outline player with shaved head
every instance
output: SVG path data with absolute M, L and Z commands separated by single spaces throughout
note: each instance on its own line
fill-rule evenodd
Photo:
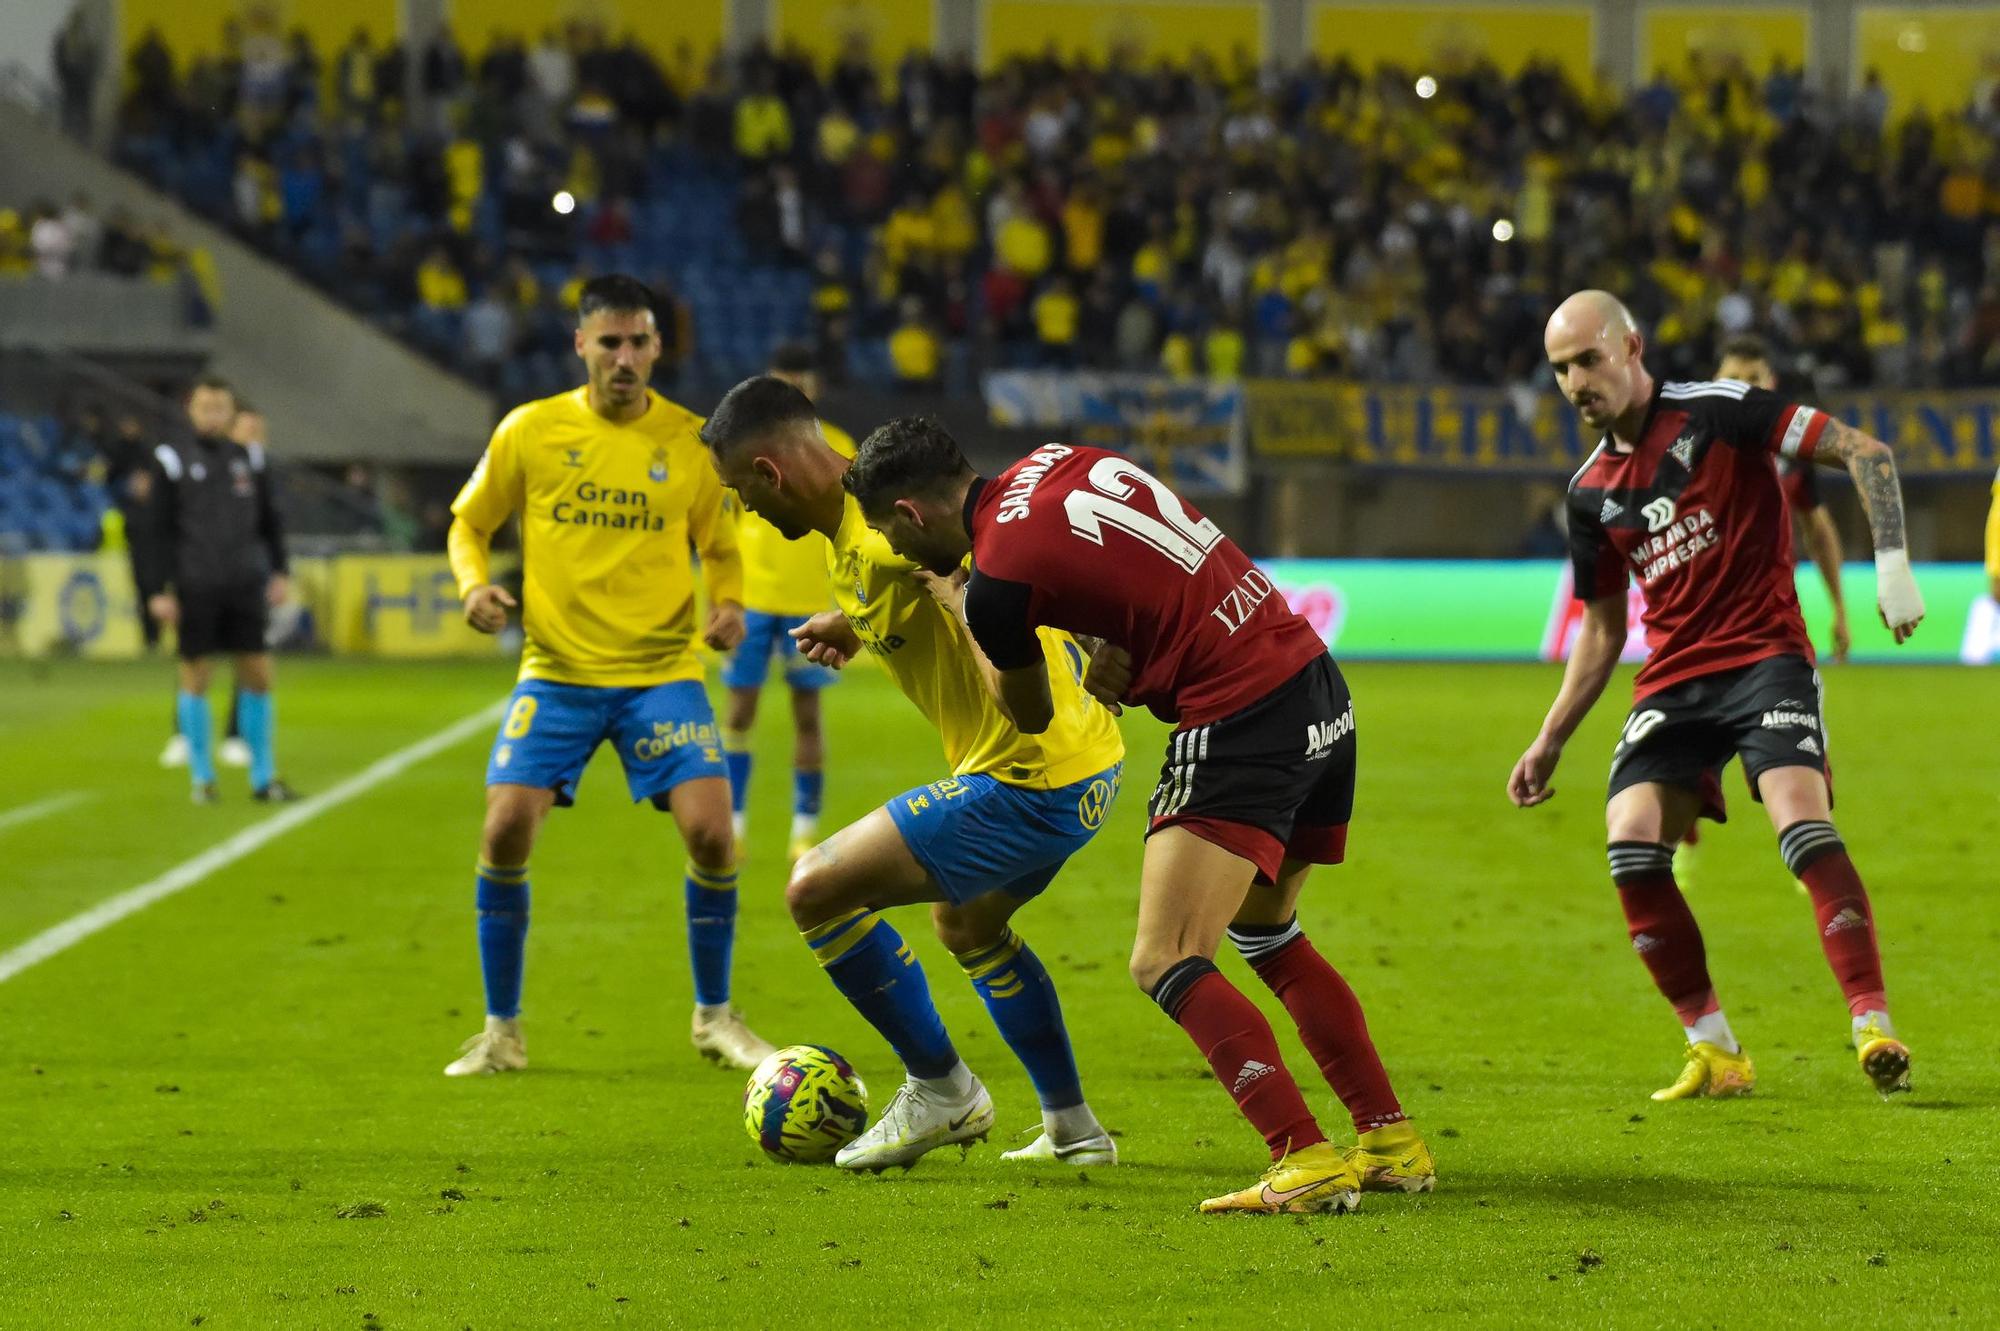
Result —
M 1766 807 L 1788 867 L 1809 889 L 1824 951 L 1845 995 L 1859 1064 L 1882 1094 L 1908 1089 L 1909 1052 L 1890 1024 L 1869 897 L 1830 819 L 1832 799 L 1817 672 L 1795 591 L 1790 530 L 1773 457 L 1848 469 L 1863 500 L 1874 538 L 1880 615 L 1900 645 L 1925 613 L 1906 550 L 1904 511 L 1893 455 L 1887 445 L 1809 407 L 1738 381 L 1656 382 L 1643 363 L 1644 340 L 1629 310 L 1614 295 L 1591 289 L 1568 297 L 1547 322 L 1544 349 L 1561 390 L 1601 441 L 1570 484 L 1568 511 L 1576 596 L 1587 604 L 1585 618 L 1554 705 L 1507 782 L 1511 801 L 1524 809 L 1548 801 L 1563 748 L 1605 688 L 1624 644 L 1627 579 L 1643 584 L 1649 658 L 1635 681 L 1635 702 L 1612 757 L 1607 813 L 1610 866 L 1635 948 L 1680 1019 L 1688 1045 L 1683 1073 L 1654 1100 L 1743 1095 L 1754 1087 L 1754 1067 L 1729 1026 L 1709 976 L 1702 936 L 1673 875 L 1672 849 L 1698 817 L 1726 817 L 1720 773 L 1732 755 L 1741 758 L 1753 797 Z

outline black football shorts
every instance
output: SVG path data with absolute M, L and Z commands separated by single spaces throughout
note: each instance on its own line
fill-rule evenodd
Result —
M 1727 821 L 1720 773 L 1732 757 L 1740 757 L 1753 798 L 1757 798 L 1757 779 L 1766 771 L 1785 766 L 1808 766 L 1830 777 L 1821 684 L 1815 667 L 1801 656 L 1784 655 L 1680 682 L 1640 700 L 1628 716 L 1612 758 L 1607 799 L 1638 783 L 1659 783 L 1687 789 L 1701 797 L 1704 817 Z
M 1257 865 L 1260 880 L 1274 881 L 1285 858 L 1328 864 L 1342 861 L 1355 792 L 1356 748 L 1353 707 L 1348 687 L 1331 655 L 1321 654 L 1266 698 L 1210 724 L 1178 728 L 1170 739 L 1159 782 L 1149 802 L 1150 833 L 1177 824 Z
M 225 587 L 188 587 L 179 594 L 178 653 L 182 659 L 200 659 L 220 652 L 235 655 L 260 653 L 267 650 L 268 609 L 265 584 L 254 583 Z

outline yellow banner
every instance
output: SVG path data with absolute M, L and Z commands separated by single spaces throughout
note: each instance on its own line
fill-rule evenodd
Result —
M 865 48 L 871 61 L 882 68 L 894 68 L 911 49 L 928 50 L 935 41 L 935 0 L 775 0 L 775 26 L 778 46 L 796 45 L 824 70 L 856 42 Z
M 1015 56 L 1040 56 L 1052 48 L 1065 59 L 1080 55 L 1100 64 L 1116 49 L 1146 64 L 1162 58 L 1179 61 L 1201 51 L 1227 68 L 1232 54 L 1239 50 L 1256 61 L 1265 55 L 1264 5 L 1257 0 L 989 0 L 984 6 L 980 51 L 983 64 L 989 69 Z
M 1891 113 L 1897 115 L 1922 107 L 1935 111 L 1960 111 L 1970 102 L 1977 89 L 2000 76 L 2000 7 L 1966 7 L 1935 5 L 1863 6 L 1856 15 L 1855 81 L 1857 86 L 1868 69 L 1878 70 L 1891 99 Z
M 266 31 L 288 41 L 293 30 L 303 28 L 311 37 L 318 55 L 329 71 L 357 28 L 366 30 L 377 51 L 401 36 L 399 0 L 206 0 L 117 0 L 121 38 L 128 49 L 139 44 L 150 30 L 157 30 L 182 72 L 195 57 L 219 55 L 224 48 L 224 28 L 232 26 L 245 36 Z
M 1554 60 L 1581 86 L 1590 87 L 1594 77 L 1592 10 L 1588 4 L 1529 7 L 1410 2 L 1393 5 L 1319 4 L 1312 13 L 1311 40 L 1314 52 L 1324 57 L 1345 56 L 1365 70 L 1382 63 L 1398 64 L 1416 74 L 1425 63 L 1444 70 L 1487 58 L 1511 75 L 1533 59 Z
M 1567 473 L 1580 466 L 1597 439 L 1584 435 L 1575 412 L 1553 394 L 1537 394 L 1525 402 L 1500 389 L 1455 387 L 1377 387 L 1341 382 L 1252 381 L 1246 385 L 1245 409 L 1252 450 L 1259 457 L 1326 457 L 1357 465 L 1411 469 L 1533 474 Z M 1995 438 L 2000 436 L 2000 401 L 1981 393 L 1881 392 L 1834 395 L 1821 404 L 1828 412 L 1892 445 L 1904 476 L 1990 475 L 1998 463 Z
M 466 626 L 448 562 L 443 555 L 346 555 L 332 560 L 330 593 L 321 636 L 334 653 L 408 658 L 491 655 L 495 640 Z
M 498 35 L 518 36 L 532 47 L 545 32 L 577 22 L 601 29 L 614 42 L 629 33 L 635 36 L 669 72 L 680 73 L 675 50 L 685 42 L 696 62 L 702 62 L 721 45 L 725 34 L 725 0 L 538 0 L 450 0 L 448 7 L 451 30 L 471 60 L 479 57 Z
M 143 636 L 137 614 L 137 598 L 125 553 L 76 554 L 36 554 L 0 561 L 0 598 L 16 605 L 11 651 L 30 657 L 82 657 L 92 659 L 132 659 L 143 655 Z
M 1804 8 L 1742 6 L 1694 8 L 1675 5 L 1650 8 L 1644 16 L 1639 77 L 1643 83 L 1659 68 L 1676 75 L 1686 69 L 1692 57 L 1699 55 L 1716 64 L 1734 64 L 1761 78 L 1768 70 L 1774 57 L 1781 57 L 1794 68 L 1803 67 L 1807 53 L 1809 16 Z

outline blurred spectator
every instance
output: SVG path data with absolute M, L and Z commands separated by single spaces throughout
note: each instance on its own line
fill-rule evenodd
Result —
M 67 276 L 70 271 L 76 248 L 75 237 L 54 206 L 46 201 L 36 203 L 31 211 L 28 236 L 29 249 L 37 275 L 48 279 L 59 280 Z
M 95 95 L 102 49 L 92 33 L 86 12 L 81 6 L 74 9 L 56 36 L 51 64 L 57 81 L 61 122 L 64 132 L 78 139 L 89 138 L 94 117 Z
M 921 301 L 910 296 L 902 302 L 900 322 L 889 338 L 888 352 L 899 386 L 910 390 L 933 391 L 938 386 L 941 367 L 941 349 L 939 341 L 925 314 Z

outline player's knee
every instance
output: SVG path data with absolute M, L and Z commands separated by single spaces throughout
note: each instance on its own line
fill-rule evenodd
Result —
M 1185 954 L 1150 946 L 1142 942 L 1135 946 L 1129 962 L 1129 972 L 1133 981 L 1142 992 L 1152 995 L 1164 975 L 1185 958 Z
M 524 863 L 531 848 L 536 828 L 536 819 L 532 810 L 512 801 L 498 801 L 489 804 L 482 830 L 482 854 L 490 863 L 511 864 Z
M 863 903 L 849 901 L 848 887 L 831 860 L 819 847 L 808 851 L 795 862 L 785 889 L 785 905 L 797 928 L 806 929 L 824 922 L 842 911 Z
M 712 870 L 725 870 L 734 864 L 734 848 L 731 828 L 726 818 L 690 823 L 682 828 L 682 835 L 689 858 L 695 865 Z
M 940 902 L 933 905 L 932 916 L 935 935 L 948 951 L 957 954 L 974 951 L 999 941 L 1006 930 L 1005 922 L 981 919 L 952 904 Z

